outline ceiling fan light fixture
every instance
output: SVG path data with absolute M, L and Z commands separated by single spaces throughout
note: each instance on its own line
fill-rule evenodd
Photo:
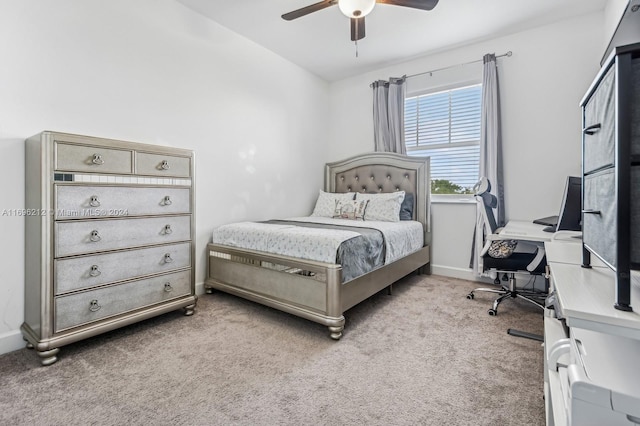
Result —
M 361 18 L 369 14 L 373 9 L 376 3 L 376 0 L 339 0 L 338 5 L 342 13 L 346 16 L 350 18 Z

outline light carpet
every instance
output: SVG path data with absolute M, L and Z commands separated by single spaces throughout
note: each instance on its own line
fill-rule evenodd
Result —
M 24 349 L 0 356 L 0 425 L 441 425 L 544 425 L 543 376 L 543 352 L 540 342 L 507 335 L 509 327 L 542 334 L 543 322 L 541 310 L 515 299 L 502 303 L 497 318 L 486 314 L 494 295 L 478 292 L 474 300 L 467 300 L 465 295 L 479 283 L 437 276 L 411 276 L 394 284 L 392 296 L 383 291 L 348 311 L 344 336 L 339 342 L 331 340 L 324 326 L 220 292 L 200 297 L 195 316 L 185 317 L 178 311 L 61 348 L 58 362 L 48 367 L 40 367 L 39 358 L 32 350 Z

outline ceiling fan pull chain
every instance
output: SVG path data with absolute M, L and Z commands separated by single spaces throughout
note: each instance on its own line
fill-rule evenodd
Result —
M 355 56 L 357 59 L 358 55 L 358 21 L 356 18 L 355 23 L 355 35 L 356 33 L 355 40 Z

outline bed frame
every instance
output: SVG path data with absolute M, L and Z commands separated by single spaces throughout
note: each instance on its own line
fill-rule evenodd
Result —
M 422 249 L 405 257 L 344 283 L 341 278 L 341 265 L 313 261 L 208 243 L 207 276 L 204 285 L 206 293 L 211 293 L 216 289 L 296 315 L 327 326 L 333 339 L 341 339 L 345 321 L 345 311 L 414 271 L 421 273 L 430 273 L 430 158 L 414 157 L 391 153 L 370 153 L 325 165 L 325 192 L 390 192 L 401 190 L 415 194 L 414 219 L 423 223 L 425 242 Z

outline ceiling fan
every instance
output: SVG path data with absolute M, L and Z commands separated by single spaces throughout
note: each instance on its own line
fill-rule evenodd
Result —
M 424 10 L 431 10 L 437 5 L 439 0 L 325 0 L 293 11 L 282 15 L 283 19 L 290 21 L 337 4 L 343 14 L 350 18 L 351 34 L 351 40 L 356 42 L 365 37 L 365 16 L 372 11 L 376 3 L 386 4 L 407 7 Z

